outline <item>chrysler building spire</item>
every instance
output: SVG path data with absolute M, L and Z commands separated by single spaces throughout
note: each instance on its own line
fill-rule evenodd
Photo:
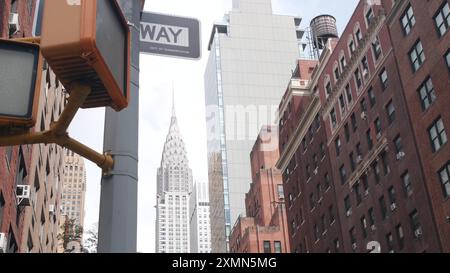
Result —
M 157 236 L 156 249 L 157 253 L 186 253 L 190 251 L 189 224 L 189 200 L 192 190 L 192 172 L 189 166 L 186 149 L 178 125 L 175 111 L 174 94 L 173 96 L 172 115 L 168 133 L 166 139 L 163 150 L 160 167 L 157 172 L 157 203 L 156 208 L 157 212 L 156 229 Z M 167 234 L 174 234 L 171 238 Z

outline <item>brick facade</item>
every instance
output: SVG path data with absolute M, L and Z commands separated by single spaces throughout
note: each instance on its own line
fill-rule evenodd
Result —
M 433 153 L 429 133 L 430 126 L 439 118 L 443 121 L 437 125 L 443 143 L 449 130 L 450 111 L 443 106 L 449 99 L 448 88 L 449 76 L 445 56 L 450 44 L 447 30 L 441 38 L 437 34 L 433 17 L 446 1 L 385 1 L 381 4 L 368 5 L 368 1 L 360 1 L 340 39 L 330 40 L 311 76 L 295 75 L 293 80 L 306 80 L 301 91 L 288 91 L 280 106 L 280 145 L 281 157 L 277 165 L 282 171 L 286 192 L 293 192 L 290 185 L 292 180 L 299 180 L 306 188 L 298 190 L 298 198 L 293 198 L 293 209 L 288 209 L 288 220 L 295 220 L 307 210 L 307 218 L 297 231 L 291 231 L 291 244 L 296 252 L 368 252 L 367 246 L 370 241 L 380 242 L 382 252 L 448 252 L 449 221 L 448 198 L 445 194 L 445 185 L 440 180 L 439 171 L 445 170 L 450 158 L 449 146 L 444 142 L 438 151 Z M 325 211 L 319 203 L 319 214 L 313 212 L 316 201 L 321 196 L 308 190 L 308 184 L 324 181 L 322 170 L 332 172 L 333 195 L 330 200 L 337 208 L 337 237 L 342 236 L 340 243 L 322 232 L 319 215 Z M 437 98 L 427 110 L 423 111 L 418 90 L 429 75 L 432 80 Z M 418 71 L 414 73 L 409 55 L 418 38 L 422 40 L 426 59 Z M 401 27 L 401 19 L 410 2 L 417 20 L 416 25 L 406 38 Z M 324 140 L 331 160 L 321 161 L 316 172 L 311 173 L 316 163 L 317 145 Z M 323 128 L 323 134 L 314 134 L 314 121 L 318 111 Z M 301 114 L 288 115 L 291 104 L 298 105 Z M 302 149 L 302 158 L 292 162 L 294 152 L 299 153 L 298 149 Z M 301 104 L 311 105 L 313 100 L 320 100 L 316 103 L 317 112 Z M 300 61 L 300 66 L 309 67 L 308 63 Z M 301 99 L 291 96 L 289 92 L 300 95 Z M 316 192 L 322 192 L 318 183 Z M 329 211 L 325 218 L 331 219 Z M 290 228 L 299 226 L 291 223 Z
M 252 182 L 250 190 L 246 195 L 245 201 L 247 217 L 239 217 L 232 231 L 230 238 L 230 248 L 232 253 L 285 253 L 290 251 L 284 195 L 282 180 L 280 171 L 275 168 L 275 164 L 279 157 L 278 144 L 278 140 L 276 128 L 268 127 L 262 129 L 260 134 L 251 153 Z

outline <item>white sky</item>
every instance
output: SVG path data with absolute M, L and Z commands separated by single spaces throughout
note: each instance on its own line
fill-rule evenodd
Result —
M 156 186 L 156 171 L 160 163 L 163 146 L 170 123 L 172 96 L 172 86 L 175 86 L 175 99 L 176 111 L 181 132 L 186 146 L 195 181 L 207 182 L 206 141 L 206 134 L 203 77 L 208 56 L 207 45 L 213 22 L 222 19 L 223 15 L 231 10 L 231 0 L 147 0 L 145 10 L 149 11 L 196 18 L 201 21 L 203 51 L 201 60 L 196 61 L 141 55 L 141 63 L 139 155 L 139 197 L 138 228 L 138 252 L 153 253 L 155 248 L 154 236 L 155 222 Z M 304 20 L 302 26 L 306 26 L 310 19 L 318 15 L 327 13 L 336 17 L 338 21 L 338 27 L 342 31 L 356 6 L 358 0 L 342 0 L 338 1 L 320 0 L 272 0 L 274 13 L 279 14 L 302 16 Z M 82 110 L 77 116 L 70 128 L 71 135 L 82 142 L 100 152 L 103 148 L 104 109 Z M 86 162 L 87 170 L 87 184 L 85 230 L 91 229 L 98 221 L 98 214 L 99 208 L 101 171 L 96 165 L 90 162 Z

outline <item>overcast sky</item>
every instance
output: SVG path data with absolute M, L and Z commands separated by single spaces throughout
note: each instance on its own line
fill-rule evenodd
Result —
M 196 18 L 201 21 L 203 51 L 201 60 L 195 61 L 167 58 L 145 55 L 141 55 L 139 158 L 139 202 L 138 225 L 138 252 L 155 252 L 155 233 L 156 171 L 160 164 L 162 150 L 170 122 L 172 98 L 172 86 L 174 86 L 176 111 L 181 132 L 186 145 L 189 158 L 195 181 L 207 182 L 206 141 L 206 134 L 203 77 L 208 56 L 207 45 L 213 22 L 222 19 L 223 15 L 231 10 L 231 0 L 147 0 L 145 10 L 149 11 Z M 320 0 L 272 0 L 274 13 L 299 16 L 303 17 L 303 27 L 314 17 L 324 13 L 333 15 L 337 18 L 339 30 L 342 31 L 356 6 L 358 0 L 342 0 L 338 1 Z M 70 129 L 70 134 L 77 139 L 100 152 L 103 148 L 104 108 L 95 110 L 83 110 L 77 116 Z M 94 163 L 86 162 L 87 170 L 87 184 L 85 230 L 91 229 L 98 221 L 101 172 Z

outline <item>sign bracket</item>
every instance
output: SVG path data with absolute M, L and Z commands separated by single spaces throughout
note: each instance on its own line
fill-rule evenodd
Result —
M 52 123 L 49 130 L 42 132 L 31 132 L 20 134 L 0 136 L 0 147 L 21 145 L 44 144 L 56 144 L 62 147 L 66 148 L 95 163 L 103 170 L 103 175 L 108 176 L 114 165 L 113 157 L 109 153 L 101 154 L 71 138 L 67 132 L 69 126 L 76 114 L 83 104 L 88 96 L 91 92 L 91 87 L 77 83 L 71 84 L 71 93 L 66 106 L 57 122 Z

